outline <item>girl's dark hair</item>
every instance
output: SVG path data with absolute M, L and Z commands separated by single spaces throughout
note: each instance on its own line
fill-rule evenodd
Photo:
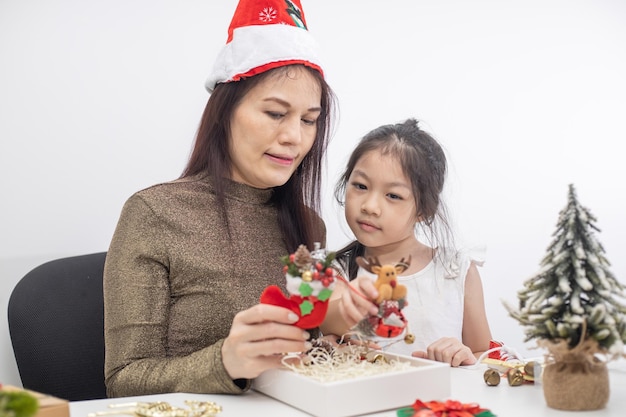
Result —
M 315 242 L 322 242 L 323 238 L 316 216 L 320 214 L 321 196 L 322 167 L 331 132 L 330 126 L 336 107 L 336 98 L 333 91 L 318 71 L 303 65 L 289 65 L 276 68 L 239 81 L 218 84 L 210 96 L 201 119 L 194 146 L 189 160 L 180 178 L 192 176 L 201 173 L 207 173 L 213 180 L 219 211 L 229 229 L 229 220 L 225 197 L 225 183 L 221 179 L 231 177 L 232 162 L 229 152 L 229 137 L 231 117 L 236 107 L 251 89 L 269 77 L 289 77 L 294 67 L 299 67 L 311 74 L 318 82 L 321 89 L 321 112 L 317 122 L 317 133 L 312 147 L 290 179 L 283 186 L 274 187 L 271 199 L 266 204 L 276 206 L 278 213 L 279 223 L 287 249 L 292 252 L 302 243 L 313 249 Z
M 436 247 L 441 245 L 450 246 L 453 240 L 446 208 L 441 199 L 447 170 L 446 156 L 440 144 L 429 134 L 419 128 L 417 120 L 410 118 L 402 123 L 383 125 L 371 131 L 362 138 L 352 153 L 346 167 L 335 187 L 335 198 L 341 206 L 345 205 L 345 193 L 349 179 L 356 164 L 366 153 L 376 150 L 396 158 L 406 176 L 410 180 L 418 214 L 422 220 L 419 224 L 434 251 Z M 351 279 L 355 278 L 358 270 L 355 257 L 364 255 L 365 248 L 356 240 L 336 252 L 337 259 Z

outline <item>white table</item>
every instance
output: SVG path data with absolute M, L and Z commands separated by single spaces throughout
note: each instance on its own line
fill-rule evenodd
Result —
M 482 376 L 485 368 L 469 369 L 451 368 L 451 398 L 465 403 L 474 402 L 490 410 L 499 417 L 553 417 L 566 416 L 589 417 L 623 417 L 626 413 L 626 359 L 609 363 L 610 375 L 610 398 L 607 407 L 601 410 L 582 412 L 571 412 L 556 410 L 546 406 L 540 384 L 510 387 L 505 379 L 498 386 L 490 387 L 485 384 Z M 109 411 L 108 405 L 116 403 L 166 401 L 173 405 L 185 407 L 184 400 L 213 401 L 221 405 L 223 410 L 218 417 L 268 416 L 277 417 L 305 417 L 310 415 L 255 391 L 251 391 L 242 395 L 212 395 L 179 393 L 99 400 L 72 402 L 70 406 L 71 417 L 86 417 L 88 413 L 99 411 Z M 396 409 L 367 415 L 381 417 L 396 417 Z M 444 399 L 426 398 L 419 398 L 425 401 Z

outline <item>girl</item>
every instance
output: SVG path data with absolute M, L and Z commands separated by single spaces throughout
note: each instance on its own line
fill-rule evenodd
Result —
M 331 301 L 329 317 L 339 317 L 343 320 L 327 320 L 322 329 L 325 333 L 345 334 L 367 314 L 376 315 L 379 307 L 371 302 L 379 295 L 373 284 L 375 276 L 357 265 L 356 258 L 376 259 L 383 265 L 410 259 L 408 267 L 398 278 L 398 284 L 407 287 L 406 306 L 401 310 L 408 322 L 405 333 L 395 338 L 380 338 L 373 341 L 388 351 L 445 362 L 453 366 L 473 364 L 481 353 L 488 349 L 491 335 L 485 312 L 481 279 L 475 263 L 467 254 L 455 251 L 450 243 L 452 235 L 441 198 L 447 167 L 445 155 L 440 145 L 430 135 L 419 128 L 417 120 L 409 119 L 403 123 L 382 126 L 370 132 L 362 139 L 353 152 L 335 190 L 335 195 L 340 204 L 345 205 L 345 218 L 357 239 L 337 252 L 337 259 L 352 281 L 352 291 L 346 286 L 338 286 Z M 429 245 L 417 239 L 417 230 L 422 231 Z

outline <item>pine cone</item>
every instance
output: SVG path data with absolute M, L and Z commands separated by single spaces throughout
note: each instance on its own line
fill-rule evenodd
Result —
M 305 245 L 301 244 L 296 251 L 294 255 L 294 264 L 300 268 L 309 267 L 312 263 L 313 259 L 309 251 Z

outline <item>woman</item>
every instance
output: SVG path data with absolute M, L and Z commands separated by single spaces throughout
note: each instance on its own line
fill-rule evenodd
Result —
M 312 248 L 315 241 L 325 244 L 325 227 L 319 215 L 322 159 L 327 146 L 334 96 L 326 82 L 313 49 L 303 49 L 303 38 L 311 44 L 298 0 L 285 10 L 284 0 L 276 2 L 276 18 L 259 26 L 257 8 L 266 8 L 269 2 L 241 1 L 231 24 L 228 41 L 206 84 L 211 94 L 201 121 L 193 152 L 181 178 L 137 192 L 126 202 L 107 255 L 104 283 L 105 307 L 105 373 L 108 396 L 113 397 L 171 392 L 240 393 L 250 388 L 251 380 L 267 369 L 281 366 L 281 353 L 310 349 L 309 333 L 291 324 L 299 318 L 285 308 L 258 303 L 260 294 L 267 285 L 285 285 L 280 257 L 295 250 L 301 242 Z M 250 65 L 246 48 L 254 47 L 258 60 Z M 294 52 L 285 59 L 285 48 Z

